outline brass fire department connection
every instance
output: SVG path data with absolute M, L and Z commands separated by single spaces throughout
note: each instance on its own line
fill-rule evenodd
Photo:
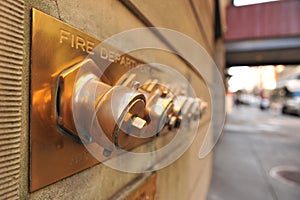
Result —
M 78 131 L 85 133 L 83 138 L 84 142 L 89 142 L 94 141 L 109 151 L 113 151 L 114 147 L 128 150 L 158 135 L 165 127 L 171 130 L 174 128 L 179 128 L 183 117 L 189 120 L 195 120 L 199 118 L 201 113 L 206 108 L 206 103 L 197 98 L 192 98 L 172 93 L 166 86 L 160 85 L 156 79 L 150 79 L 142 85 L 135 81 L 135 74 L 132 74 L 124 80 L 120 80 L 118 84 L 114 86 L 101 82 L 97 76 L 91 73 L 87 73 L 76 79 L 76 74 L 81 67 L 92 66 L 96 67 L 96 65 L 90 58 L 61 73 L 59 77 L 57 100 L 57 114 L 59 126 L 69 134 L 74 136 L 78 135 Z

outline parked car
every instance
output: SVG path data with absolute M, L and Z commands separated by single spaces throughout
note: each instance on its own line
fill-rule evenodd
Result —
M 287 81 L 286 81 L 278 87 L 272 92 L 271 98 L 271 102 L 279 102 L 281 105 L 281 110 L 283 114 L 287 113 L 296 114 L 300 116 L 300 81 L 298 80 L 289 80 Z
M 297 92 L 290 92 L 290 93 L 285 99 L 282 106 L 282 113 L 289 113 L 296 114 L 300 116 L 300 91 L 295 91 Z
M 263 110 L 268 109 L 270 107 L 270 103 L 269 99 L 265 98 L 262 98 L 260 102 L 260 109 Z

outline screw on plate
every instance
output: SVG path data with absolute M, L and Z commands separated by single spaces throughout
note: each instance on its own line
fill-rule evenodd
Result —
M 111 155 L 112 153 L 112 151 L 107 149 L 104 149 L 103 152 L 103 156 L 107 157 Z

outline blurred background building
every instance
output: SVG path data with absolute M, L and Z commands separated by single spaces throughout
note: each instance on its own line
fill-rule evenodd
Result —
M 226 56 L 226 67 L 225 72 L 227 88 L 226 106 L 227 114 L 227 122 L 224 128 L 223 134 L 215 150 L 214 159 L 213 178 L 208 199 L 212 200 L 229 199 L 270 199 L 274 200 L 283 199 L 295 200 L 300 198 L 299 188 L 300 182 L 300 163 L 298 157 L 300 150 L 299 126 L 300 106 L 300 83 L 299 79 L 300 47 L 300 30 L 299 17 L 300 1 L 294 0 L 248 0 L 235 0 L 227 7 L 226 18 L 226 32 L 225 36 Z

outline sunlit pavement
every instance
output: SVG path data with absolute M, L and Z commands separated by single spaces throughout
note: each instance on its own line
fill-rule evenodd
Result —
M 238 109 L 234 108 L 228 117 L 224 132 L 218 144 L 215 148 L 213 174 L 208 200 L 300 200 L 300 186 L 284 180 L 274 178 L 270 176 L 270 171 L 273 167 L 280 166 L 291 166 L 300 168 L 300 117 L 289 115 L 276 115 L 268 111 L 262 111 L 257 107 L 242 106 Z

